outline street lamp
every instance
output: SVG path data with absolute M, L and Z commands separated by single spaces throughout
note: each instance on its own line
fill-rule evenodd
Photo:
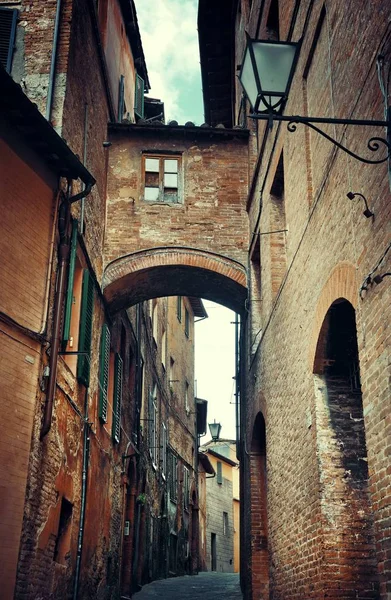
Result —
M 270 130 L 274 121 L 288 121 L 287 129 L 291 132 L 295 132 L 297 123 L 302 123 L 316 131 L 346 153 L 362 162 L 370 164 L 379 164 L 387 161 L 391 153 L 391 110 L 388 106 L 387 115 L 387 120 L 368 120 L 315 117 L 289 116 L 282 115 L 288 96 L 289 90 L 296 66 L 301 45 L 301 41 L 297 43 L 266 40 L 255 40 L 247 36 L 247 44 L 239 76 L 239 80 L 254 112 L 249 117 L 260 120 L 268 120 Z M 387 154 L 384 158 L 371 160 L 361 157 L 345 147 L 316 126 L 314 123 L 368 126 L 384 126 L 387 130 L 387 138 L 372 137 L 368 140 L 367 147 L 373 152 L 377 151 L 381 146 L 386 146 Z
M 208 424 L 208 425 L 212 439 L 214 442 L 218 441 L 220 434 L 220 433 L 222 426 L 220 423 L 216 423 L 215 419 L 213 423 Z

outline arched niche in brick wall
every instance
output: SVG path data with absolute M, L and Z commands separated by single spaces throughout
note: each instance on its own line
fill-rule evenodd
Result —
M 113 313 L 150 298 L 177 295 L 203 298 L 217 302 L 239 313 L 244 313 L 247 294 L 247 275 L 245 267 L 239 262 L 217 254 L 192 248 L 174 247 L 165 248 L 159 247 L 126 255 L 117 259 L 106 266 L 103 278 L 104 295 Z
M 331 272 L 320 293 L 317 301 L 312 330 L 312 335 L 309 344 L 309 359 L 310 369 L 313 370 L 316 350 L 321 329 L 326 314 L 333 302 L 340 298 L 344 298 L 351 303 L 355 309 L 357 305 L 359 284 L 356 277 L 356 267 L 351 263 L 346 261 L 336 265 Z
M 376 598 L 378 584 L 376 567 L 374 559 L 375 553 L 373 522 L 369 497 L 367 454 L 361 388 L 355 309 L 345 297 L 339 297 L 329 306 L 320 329 L 313 366 L 314 380 L 316 441 L 319 472 L 320 515 L 324 552 L 322 569 L 325 591 L 331 591 L 337 584 L 341 597 L 354 592 L 355 597 Z M 337 551 L 339 558 L 339 570 L 335 572 L 335 557 Z
M 251 499 L 251 542 L 249 568 L 250 571 L 252 595 L 253 598 L 269 598 L 269 556 L 267 502 L 267 474 L 266 451 L 266 426 L 263 414 L 259 412 L 255 419 L 251 441 L 250 452 L 250 477 L 251 487 L 250 491 Z

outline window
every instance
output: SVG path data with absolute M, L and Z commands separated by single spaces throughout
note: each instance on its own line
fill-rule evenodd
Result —
M 190 316 L 188 311 L 186 307 L 185 310 L 185 334 L 189 339 L 190 333 Z
M 77 375 L 78 381 L 88 387 L 90 375 L 90 359 L 91 347 L 92 331 L 93 313 L 94 295 L 93 280 L 88 269 L 83 270 L 83 277 L 82 296 L 80 317 L 79 340 L 78 353 L 79 351 L 77 366 Z
M 110 332 L 108 327 L 105 323 L 102 329 L 100 351 L 99 380 L 99 419 L 105 423 L 107 422 L 108 408 L 108 397 L 109 377 L 110 355 Z
M 118 101 L 118 122 L 120 122 L 121 123 L 124 117 L 125 111 L 126 110 L 125 106 L 124 93 L 125 79 L 124 75 L 121 75 L 120 78 L 119 82 Z
M 150 392 L 149 399 L 148 424 L 149 422 L 149 450 L 153 465 L 156 469 L 158 461 L 157 434 L 157 388 L 156 384 L 154 384 L 152 392 Z
M 183 496 L 184 508 L 187 509 L 189 508 L 189 471 L 187 467 L 184 467 L 184 471 L 183 490 Z
M 162 364 L 165 372 L 166 368 L 166 359 L 167 361 L 166 352 L 167 341 L 166 338 L 166 332 L 167 331 L 163 330 L 161 342 L 161 354 Z
M 136 73 L 135 86 L 135 93 L 134 112 L 138 117 L 143 118 L 144 116 L 144 80 Z
M 123 361 L 120 355 L 117 353 L 114 360 L 114 382 L 113 405 L 112 437 L 115 442 L 119 443 L 120 439 L 121 419 L 122 386 L 123 378 Z
M 279 32 L 279 11 L 278 0 L 272 0 L 270 7 L 266 25 L 267 35 L 267 39 L 277 41 L 280 39 Z
M 222 468 L 222 464 L 219 460 L 217 463 L 217 482 L 218 484 L 222 484 L 223 482 Z
M 16 9 L 0 8 L 0 63 L 9 74 L 11 71 L 12 61 L 15 39 L 17 20 L 18 12 Z
M 66 498 L 62 497 L 61 502 L 58 530 L 53 557 L 54 561 L 60 564 L 67 565 L 67 559 L 70 558 L 71 536 L 71 529 L 73 505 Z
M 277 294 L 286 272 L 286 222 L 285 209 L 284 186 L 284 164 L 283 151 L 281 153 L 270 192 L 270 227 L 273 234 L 269 235 L 271 269 L 270 267 L 272 296 L 273 300 Z
M 169 156 L 143 155 L 143 161 L 144 183 L 144 200 L 154 202 L 179 203 L 179 185 L 180 163 L 180 157 Z
M 177 492 L 178 470 L 178 461 L 176 456 L 171 450 L 169 453 L 169 487 L 170 499 L 175 502 L 177 499 Z
M 228 529 L 229 527 L 228 514 L 227 512 L 223 512 L 223 534 L 224 536 L 228 536 L 229 534 Z
M 179 322 L 181 322 L 182 318 L 182 298 L 183 297 L 179 296 L 177 298 L 177 317 Z
M 158 311 L 157 307 L 157 303 L 155 300 L 153 304 L 152 315 L 152 327 L 153 337 L 155 341 L 156 342 L 157 342 L 158 334 L 158 317 L 157 313 Z
M 184 395 L 185 397 L 185 409 L 188 414 L 190 410 L 189 403 L 189 384 L 186 380 L 185 385 Z
M 78 221 L 73 219 L 72 225 L 70 259 L 68 274 L 68 283 L 64 311 L 63 346 L 66 352 L 74 352 L 75 354 L 66 356 L 66 362 L 76 374 L 78 381 L 88 387 L 90 374 L 90 359 L 92 332 L 94 297 L 94 285 L 92 277 L 88 269 L 83 269 L 77 257 L 77 243 Z
M 175 361 L 172 356 L 171 358 L 170 356 L 170 363 L 169 380 L 169 384 L 171 393 L 173 393 L 173 388 L 172 384 L 175 382 L 174 373 L 174 369 Z
M 161 461 L 162 475 L 165 479 L 167 475 L 167 430 L 166 425 L 162 422 L 161 429 L 161 448 L 162 452 Z

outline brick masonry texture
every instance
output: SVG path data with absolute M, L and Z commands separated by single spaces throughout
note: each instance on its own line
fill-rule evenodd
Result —
M 252 350 L 247 363 L 246 411 L 243 420 L 247 442 L 259 436 L 257 414 L 262 411 L 266 424 L 267 499 L 267 539 L 270 591 L 258 597 L 260 568 L 247 573 L 246 597 L 281 600 L 361 597 L 389 599 L 390 568 L 386 554 L 389 541 L 390 480 L 387 474 L 390 425 L 386 407 L 390 397 L 390 338 L 389 325 L 390 285 L 371 286 L 360 296 L 360 285 L 377 264 L 389 243 L 391 205 L 386 165 L 367 166 L 344 155 L 323 138 L 299 125 L 295 133 L 288 133 L 282 123 L 269 135 L 249 205 L 250 231 L 271 231 L 275 220 L 272 189 L 281 152 L 284 164 L 284 203 L 287 232 L 284 251 L 276 264 L 276 241 L 270 236 L 260 236 L 261 275 L 250 283 L 261 292 L 250 297 L 250 302 L 262 299 L 257 330 L 248 328 L 248 348 Z M 302 3 L 295 18 L 294 1 L 279 1 L 280 39 L 286 40 L 293 17 L 293 41 L 305 35 L 285 113 L 382 119 L 382 101 L 376 77 L 375 58 L 386 30 L 386 2 L 377 3 L 375 16 L 366 2 L 327 2 L 325 16 L 320 3 Z M 333 447 L 337 439 L 329 414 L 332 399 L 320 401 L 316 376 L 317 345 L 327 310 L 338 299 L 347 299 L 355 309 L 369 478 L 364 495 L 349 487 L 349 472 L 338 469 Z M 334 128 L 326 125 L 324 129 L 364 156 L 368 137 L 384 132 L 368 128 Z M 264 3 L 259 32 L 256 28 L 261 2 L 253 2 L 250 20 L 242 25 L 255 37 L 265 37 L 270 2 Z M 260 507 L 257 492 L 251 485 L 251 495 L 244 494 L 245 530 L 252 533 L 251 515 Z M 362 192 L 368 199 L 376 215 L 374 220 L 363 217 L 361 204 L 350 202 L 345 196 L 349 190 Z M 354 510 L 362 515 L 355 519 L 361 529 L 352 548 L 349 541 Z M 255 482 L 250 458 L 243 460 L 246 471 L 244 485 Z M 266 126 L 259 123 L 254 134 L 256 147 L 260 149 Z M 310 65 L 308 61 L 317 25 L 324 19 Z M 389 253 L 376 273 L 389 271 Z M 340 388 L 338 405 L 346 406 L 346 393 Z M 238 64 L 243 41 L 238 25 Z M 339 499 L 323 496 L 339 489 Z M 389 44 L 383 49 L 389 62 L 391 49 Z M 302 78 L 306 63 L 309 68 L 307 78 Z M 274 286 L 284 270 L 278 289 Z M 346 42 L 360 38 L 360 44 Z M 367 562 L 361 566 L 358 554 Z
M 211 297 L 242 312 L 241 463 L 242 475 L 242 584 L 246 600 L 391 599 L 390 365 L 390 277 L 376 285 L 367 276 L 391 271 L 389 245 L 391 206 L 387 165 L 363 166 L 302 126 L 293 135 L 275 122 L 263 146 L 267 124 L 249 122 L 250 140 L 244 132 L 221 134 L 205 129 L 180 135 L 167 127 L 106 125 L 113 117 L 97 42 L 94 1 L 64 0 L 52 121 L 73 151 L 83 156 L 86 140 L 86 163 L 98 182 L 84 204 L 84 233 L 78 237 L 78 265 L 95 273 L 91 351 L 91 383 L 88 393 L 76 379 L 71 359 L 59 358 L 52 424 L 47 437 L 39 440 L 45 396 L 42 370 L 48 363 L 57 264 L 55 207 L 57 181 L 18 143 L 3 148 L 6 214 L 2 221 L 1 310 L 1 336 L 8 340 L 1 352 L 0 370 L 8 427 L 0 447 L 5 484 L 2 488 L 2 581 L 7 599 L 49 598 L 57 600 L 72 596 L 81 508 L 84 415 L 89 423 L 89 469 L 80 586 L 81 598 L 115 598 L 142 583 L 169 573 L 194 572 L 196 504 L 194 417 L 185 407 L 184 391 L 171 387 L 167 372 L 169 357 L 175 359 L 180 379 L 189 378 L 189 398 L 192 394 L 192 353 L 180 327 L 168 341 L 165 362 L 162 344 L 164 324 L 177 319 L 170 294 Z M 389 2 L 356 0 L 317 2 L 278 1 L 280 38 L 304 39 L 285 113 L 381 119 L 383 108 L 375 64 L 379 50 L 390 65 Z M 44 113 L 45 109 L 56 2 L 21 1 L 13 74 Z M 128 384 L 123 400 L 121 442 L 113 444 L 110 427 L 99 419 L 99 349 L 103 323 L 111 326 L 111 354 L 121 352 Z M 347 304 L 354 313 L 353 341 L 357 338 L 361 393 L 328 376 L 331 315 Z M 180 203 L 149 203 L 143 200 L 142 152 L 182 156 Z M 152 465 L 148 434 L 148 393 L 158 382 L 159 422 L 169 422 L 169 445 L 179 460 L 177 501 L 170 500 L 159 465 Z M 235 66 L 242 62 L 245 29 L 255 37 L 269 36 L 268 15 L 273 0 L 242 2 L 236 18 Z M 324 127 L 358 153 L 364 153 L 369 135 L 384 134 L 380 129 Z M 58 561 L 56 544 L 63 502 L 72 513 L 67 552 Z M 346 199 L 348 190 L 366 195 L 376 218 L 364 219 L 362 203 Z M 122 544 L 125 520 L 139 543 L 137 563 L 132 564 L 132 541 Z M 125 310 L 130 304 L 163 295 L 157 302 L 157 321 L 152 323 L 149 303 Z M 185 467 L 189 470 L 191 506 L 184 508 Z M 248 247 L 253 267 L 246 306 Z M 74 217 L 82 216 L 79 203 L 72 208 Z M 275 228 L 288 229 L 283 235 L 269 234 Z M 170 544 L 169 533 L 177 540 L 177 553 Z M 238 83 L 235 93 L 238 109 L 241 92 Z M 132 449 L 136 439 L 141 456 Z M 102 143 L 111 139 L 109 151 Z
M 108 263 L 127 255 L 144 250 L 175 247 L 182 248 L 181 252 L 190 249 L 183 262 L 183 266 L 194 267 L 197 279 L 196 288 L 200 286 L 202 277 L 206 278 L 205 293 L 208 298 L 208 276 L 211 290 L 224 286 L 224 278 L 227 278 L 227 289 L 220 293 L 220 301 L 231 293 L 243 303 L 246 290 L 236 290 L 231 280 L 243 286 L 248 243 L 247 217 L 243 206 L 247 191 L 247 141 L 242 138 L 227 139 L 208 135 L 202 130 L 197 134 L 174 134 L 169 127 L 152 132 L 146 127 L 144 132 L 130 131 L 125 126 L 122 131 L 118 129 L 112 130 L 109 166 L 106 248 L 105 256 Z M 156 154 L 175 153 L 182 158 L 180 202 L 176 204 L 145 202 L 142 163 L 143 152 Z M 148 270 L 154 266 L 178 264 L 177 259 L 170 263 L 170 254 L 165 262 L 164 252 L 159 251 L 159 262 L 156 254 L 150 252 L 152 263 L 142 266 L 142 261 L 149 258 L 140 254 L 135 257 L 138 264 L 130 256 L 130 261 L 118 261 L 109 266 L 108 281 L 118 278 L 118 288 L 125 289 L 120 279 L 132 271 L 132 262 L 140 273 L 137 287 L 141 290 L 149 284 L 142 279 L 143 275 L 148 280 Z M 183 285 L 190 285 L 191 275 L 188 268 L 187 273 L 178 270 L 174 278 Z M 172 293 L 182 293 L 173 280 L 169 280 Z M 201 295 L 199 290 L 182 290 L 189 295 Z M 215 280 L 215 272 L 224 276 Z M 114 286 L 111 294 L 120 293 Z M 211 256 L 203 255 L 202 251 L 211 252 Z M 162 278 L 170 277 L 167 269 Z M 156 280 L 156 290 L 160 286 Z M 107 297 L 112 301 L 109 291 Z M 197 277 L 196 268 L 200 271 Z

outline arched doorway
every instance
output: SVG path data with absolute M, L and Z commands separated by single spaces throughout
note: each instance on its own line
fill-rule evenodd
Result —
M 320 478 L 320 501 L 324 555 L 323 576 L 325 590 L 338 590 L 340 597 L 362 594 L 372 598 L 377 597 L 377 581 L 372 517 L 368 493 L 368 468 L 360 377 L 355 311 L 351 303 L 340 297 L 330 307 L 323 321 L 318 340 L 314 364 L 315 399 L 317 435 L 317 450 Z
M 267 472 L 266 449 L 266 430 L 265 419 L 260 411 L 255 420 L 250 451 L 250 476 L 251 486 L 250 490 L 251 498 L 250 502 L 251 510 L 251 554 L 249 567 L 251 575 L 252 598 L 265 600 L 269 598 L 269 560 L 268 537 L 267 500 Z

